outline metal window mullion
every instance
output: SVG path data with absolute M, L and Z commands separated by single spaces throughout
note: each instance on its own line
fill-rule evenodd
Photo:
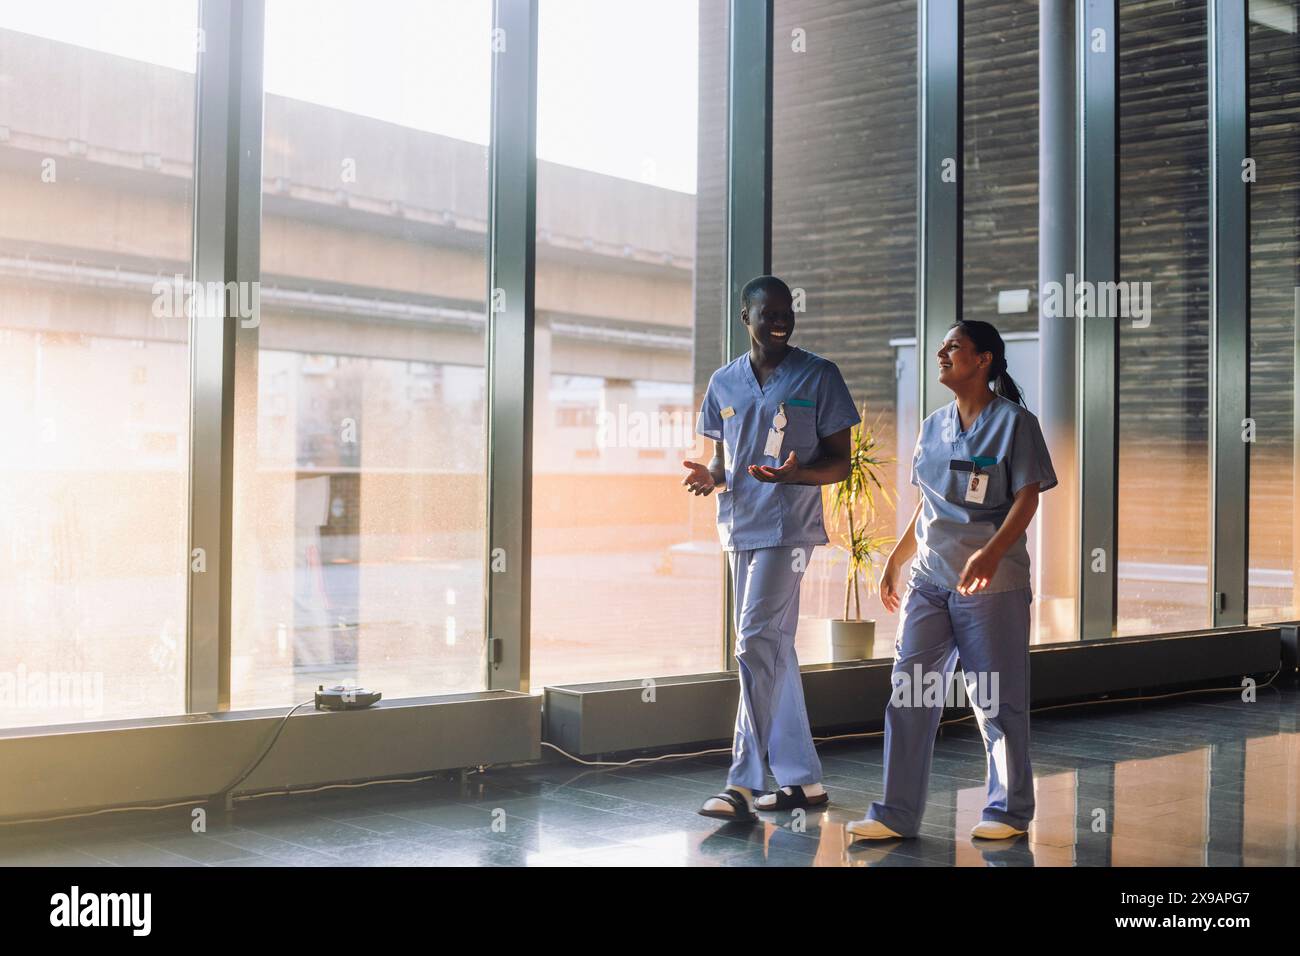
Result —
M 1292 399 L 1292 418 L 1293 426 L 1291 438 L 1293 466 L 1291 484 L 1294 501 L 1300 501 L 1300 389 L 1296 383 L 1300 382 L 1300 286 L 1293 288 Z M 1291 598 L 1293 615 L 1300 616 L 1300 568 L 1296 568 L 1300 561 L 1300 516 L 1293 515 L 1291 537 L 1292 589 Z
M 199 8 L 192 269 L 198 289 L 210 288 L 210 283 L 253 283 L 258 278 L 261 187 L 263 0 L 202 0 Z M 197 307 L 190 321 L 190 401 L 188 533 L 189 563 L 187 597 L 186 712 L 207 713 L 230 708 L 232 559 L 235 423 L 236 347 L 256 353 L 256 322 L 241 323 L 238 314 L 228 315 L 230 301 L 223 295 L 221 315 L 205 315 Z
M 748 331 L 739 318 L 739 298 L 744 285 L 753 277 L 771 272 L 773 55 L 774 0 L 731 0 L 729 31 L 727 210 L 726 297 L 723 317 L 726 360 L 737 357 L 749 349 Z M 734 626 L 735 596 L 724 553 L 721 567 L 725 584 L 722 661 L 724 669 L 734 668 Z
M 1077 330 L 1073 321 L 1046 308 L 1039 294 L 1039 419 L 1061 485 L 1040 501 L 1037 523 L 1036 593 L 1040 600 L 1039 629 L 1065 627 L 1074 632 L 1077 602 L 1079 542 L 1076 462 L 1078 431 Z M 1039 5 L 1039 143 L 1038 278 L 1040 291 L 1057 282 L 1062 289 L 1077 269 L 1076 226 L 1077 179 L 1076 114 L 1078 98 L 1075 43 L 1075 0 L 1047 0 Z M 1072 609 L 1068 617 L 1054 613 L 1058 607 Z
M 1079 632 L 1080 639 L 1112 637 L 1115 632 L 1117 597 L 1118 370 L 1118 321 L 1111 316 L 1078 317 L 1079 442 L 1076 467 L 1079 478 L 1080 577 Z M 1081 281 L 1108 282 L 1118 281 L 1118 5 L 1116 0 L 1081 0 L 1078 7 L 1077 60 L 1079 73 L 1078 144 L 1079 183 L 1077 221 L 1078 276 Z
M 530 690 L 530 632 L 533 402 L 535 321 L 534 306 L 536 209 L 536 100 L 538 0 L 495 0 L 493 25 L 492 108 L 489 154 L 488 303 L 486 362 L 488 404 L 485 617 L 487 643 L 486 682 L 489 689 Z
M 748 332 L 739 317 L 739 296 L 747 280 L 771 271 L 772 153 L 773 0 L 731 0 L 728 108 L 727 258 L 726 347 L 729 360 L 749 350 Z
M 928 357 L 937 351 L 947 332 L 962 313 L 964 133 L 963 128 L 963 37 L 962 4 L 957 0 L 920 0 L 918 7 L 918 88 L 919 92 L 918 191 L 918 296 L 917 320 L 919 415 L 923 419 L 950 400 L 940 385 L 926 371 Z
M 1210 90 L 1210 462 L 1212 517 L 1210 551 L 1210 602 L 1213 626 L 1241 625 L 1247 622 L 1249 483 L 1249 445 L 1240 433 L 1249 414 L 1249 198 L 1242 165 L 1248 154 L 1247 22 L 1245 4 L 1237 0 L 1210 0 L 1208 13 Z

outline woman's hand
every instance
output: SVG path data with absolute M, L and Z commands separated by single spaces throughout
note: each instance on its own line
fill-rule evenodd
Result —
M 768 483 L 791 483 L 799 478 L 800 466 L 795 452 L 791 451 L 785 463 L 775 468 L 765 465 L 748 465 L 748 473 L 757 480 Z
M 901 572 L 901 562 L 896 560 L 896 552 L 890 554 L 882 571 L 880 581 L 880 594 L 882 603 L 887 611 L 892 614 L 897 612 L 901 604 L 901 595 L 899 589 L 899 580 Z
M 958 593 L 964 595 L 974 594 L 986 588 L 1000 564 L 1001 554 L 996 548 L 987 545 L 972 554 L 967 561 L 957 584 Z
M 1013 504 L 998 530 L 981 549 L 975 552 L 968 560 L 958 582 L 957 589 L 960 594 L 973 594 L 985 589 L 994 575 L 1003 555 L 1025 532 L 1037 509 L 1040 492 L 1039 483 L 1031 482 L 1015 492 Z
M 684 459 L 682 463 L 688 470 L 687 476 L 683 479 L 682 483 L 689 491 L 698 496 L 703 495 L 707 496 L 715 489 L 716 483 L 708 467 L 702 464 Z

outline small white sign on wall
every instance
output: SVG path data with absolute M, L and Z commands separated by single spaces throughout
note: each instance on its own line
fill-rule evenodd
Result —
M 1003 290 L 998 292 L 998 303 L 997 310 L 999 314 L 1008 314 L 1025 313 L 1029 311 L 1030 299 L 1030 289 L 1018 289 L 1016 290 Z

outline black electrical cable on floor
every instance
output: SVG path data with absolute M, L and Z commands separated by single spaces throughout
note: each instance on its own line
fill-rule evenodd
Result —
M 233 791 L 257 769 L 269 754 L 278 740 L 290 717 L 301 708 L 315 702 L 314 698 L 296 705 L 284 715 L 269 742 L 256 759 L 247 769 L 230 784 L 215 795 L 224 798 L 225 809 L 229 811 L 233 810 Z

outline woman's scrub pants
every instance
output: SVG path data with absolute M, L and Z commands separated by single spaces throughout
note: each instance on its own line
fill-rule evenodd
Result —
M 967 595 L 914 580 L 906 596 L 897 636 L 890 705 L 886 707 L 884 755 L 884 799 L 871 804 L 867 815 L 905 837 L 918 834 L 925 806 L 936 732 L 958 657 L 964 670 L 966 696 L 975 714 L 986 752 L 987 796 L 981 819 L 1027 829 L 1035 808 L 1029 749 L 1029 642 L 1031 589 Z M 935 686 L 942 688 L 936 694 L 926 693 Z

